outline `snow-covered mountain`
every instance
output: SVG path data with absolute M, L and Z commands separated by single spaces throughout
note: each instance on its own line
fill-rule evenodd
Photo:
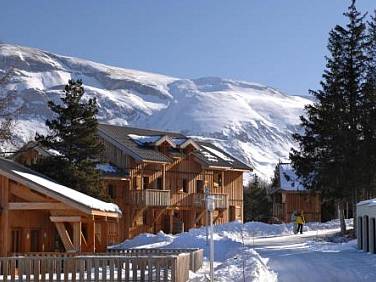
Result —
M 36 49 L 0 43 L 0 74 L 13 67 L 13 74 L 7 83 L 0 88 L 0 94 L 12 97 L 12 106 L 15 110 L 22 107 L 22 111 L 18 114 L 16 130 L 18 146 L 34 138 L 36 131 L 41 132 L 47 130 L 44 125 L 46 118 L 51 117 L 47 104 L 48 100 L 58 101 L 64 86 L 70 78 L 82 79 L 88 97 L 96 96 L 99 106 L 99 119 L 108 123 L 177 131 L 202 139 L 207 139 L 254 167 L 258 174 L 266 178 L 271 177 L 276 163 L 280 159 L 285 160 L 293 144 L 291 134 L 298 130 L 299 118 L 303 111 L 303 107 L 312 101 L 302 97 L 286 95 L 275 89 L 258 84 L 212 77 L 195 79 L 182 79 L 156 74 L 108 66 L 81 59 L 57 55 Z

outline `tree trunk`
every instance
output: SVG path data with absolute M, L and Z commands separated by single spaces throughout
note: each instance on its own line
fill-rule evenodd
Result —
M 353 199 L 352 203 L 353 219 L 353 228 L 355 233 L 353 234 L 358 234 L 356 233 L 357 229 L 357 210 L 358 194 L 358 190 L 356 189 L 354 189 Z
M 341 233 L 343 236 L 346 232 L 346 225 L 344 213 L 345 204 L 344 201 L 341 200 L 338 205 L 339 211 L 340 227 Z

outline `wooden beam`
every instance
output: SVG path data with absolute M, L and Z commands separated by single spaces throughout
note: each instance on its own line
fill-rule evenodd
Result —
M 55 225 L 62 242 L 66 251 L 69 252 L 75 252 L 75 248 L 70 237 L 68 232 L 65 227 L 64 223 L 60 222 L 55 222 Z
M 51 223 L 52 222 L 58 223 L 61 222 L 81 222 L 81 217 L 79 216 L 50 216 Z
M 154 225 L 161 217 L 163 215 L 165 211 L 164 209 L 160 209 L 162 210 L 158 210 L 156 215 L 154 217 L 152 222 L 150 226 L 150 231 L 153 232 L 154 226 Z
M 196 225 L 202 218 L 206 213 L 206 209 L 205 209 L 203 210 L 202 210 L 200 214 L 196 217 L 195 221 Z
M 0 250 L 0 256 L 4 256 L 3 257 L 7 256 L 9 251 L 10 251 L 10 243 L 9 214 L 8 204 L 9 198 L 9 180 L 8 178 L 4 176 L 0 176 L 1 178 L 0 185 L 1 183 L 0 192 L 1 205 L 2 211 L 1 215 L 0 236 L 0 243 L 2 244 Z
M 76 251 L 77 252 L 81 252 L 81 246 L 82 242 L 81 237 L 82 226 L 81 222 L 74 222 L 72 223 L 73 227 L 73 244 Z
M 173 222 L 174 212 L 175 211 L 171 210 L 169 212 L 169 233 L 172 234 L 173 234 Z
M 9 203 L 9 210 L 54 210 L 69 209 L 69 207 L 62 203 L 56 202 L 57 203 L 45 202 L 13 202 Z
M 166 190 L 166 167 L 164 163 L 162 166 L 162 190 Z
M 121 216 L 121 214 L 114 212 L 108 212 L 96 210 L 92 210 L 90 214 L 92 215 L 99 216 L 115 218 L 120 218 Z
M 10 187 L 10 192 L 14 195 L 20 198 L 28 201 L 37 202 L 41 202 L 52 201 L 52 200 L 48 198 L 38 194 L 25 187 L 23 187 L 18 183 L 16 184 L 11 184 Z
M 95 222 L 91 217 L 88 221 L 87 230 L 87 243 L 88 251 L 91 252 L 95 253 L 96 251 L 96 241 L 95 237 L 96 229 Z

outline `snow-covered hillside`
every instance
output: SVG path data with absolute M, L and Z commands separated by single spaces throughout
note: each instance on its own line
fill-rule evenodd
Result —
M 259 175 L 267 178 L 271 177 L 276 162 L 287 157 L 292 144 L 291 134 L 298 130 L 299 117 L 302 113 L 304 105 L 312 101 L 302 97 L 288 96 L 272 88 L 253 83 L 217 78 L 181 79 L 150 73 L 108 66 L 85 60 L 57 55 L 35 49 L 0 43 L 0 72 L 13 68 L 14 74 L 4 87 L 0 88 L 0 94 L 12 96 L 12 108 L 23 108 L 18 117 L 17 132 L 17 141 L 19 145 L 33 138 L 36 131 L 45 131 L 44 121 L 51 115 L 47 107 L 47 100 L 58 100 L 64 86 L 69 78 L 82 79 L 88 96 L 96 97 L 100 108 L 99 119 L 108 123 L 177 131 L 211 141 L 252 166 Z

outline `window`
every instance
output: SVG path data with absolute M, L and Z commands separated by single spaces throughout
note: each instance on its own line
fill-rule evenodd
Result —
M 31 247 L 30 251 L 33 252 L 39 252 L 40 250 L 39 245 L 40 247 L 40 230 L 31 230 L 30 235 L 30 239 Z
M 159 177 L 157 180 L 157 189 L 162 190 L 163 190 L 163 181 L 162 177 Z
M 218 188 L 221 187 L 222 187 L 222 173 L 220 172 L 214 172 L 214 176 L 213 174 L 214 180 L 214 187 Z
M 117 198 L 116 197 L 116 186 L 112 185 L 114 184 L 109 184 L 108 187 L 108 195 L 113 199 Z
M 204 193 L 204 181 L 202 180 L 196 180 L 196 193 Z
M 17 253 L 21 252 L 22 233 L 22 230 L 20 229 L 13 229 L 11 232 L 11 252 L 13 253 Z
M 183 179 L 183 192 L 188 193 L 189 193 L 189 183 L 187 179 Z
M 149 187 L 149 177 L 143 177 L 143 189 L 148 189 Z

